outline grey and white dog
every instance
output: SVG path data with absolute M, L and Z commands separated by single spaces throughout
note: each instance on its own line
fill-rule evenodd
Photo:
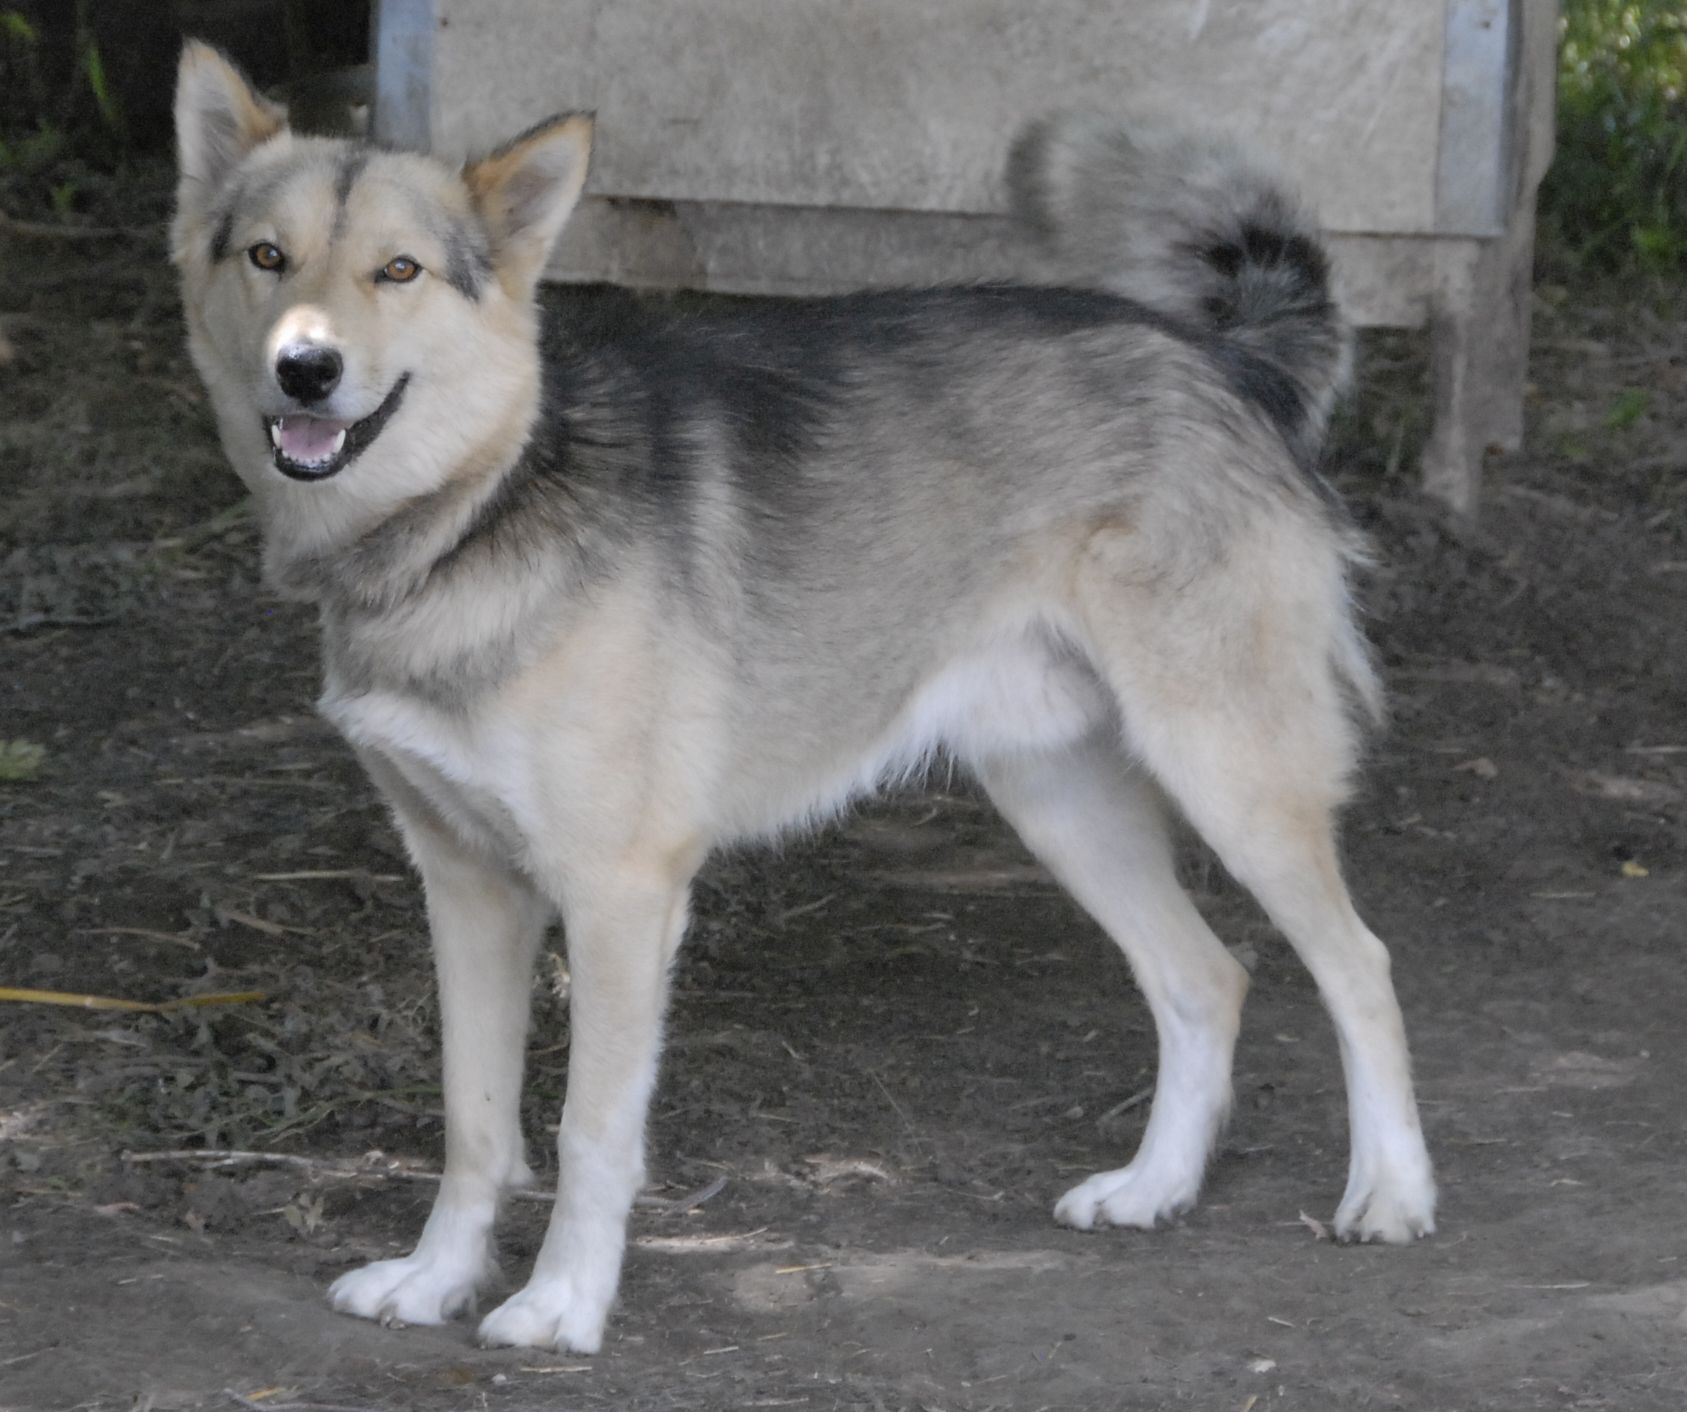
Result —
M 1174 805 L 1259 900 L 1311 969 L 1336 1025 L 1348 1084 L 1352 1154 L 1335 1228 L 1343 1237 L 1403 1242 L 1432 1230 L 1434 1190 L 1385 948 L 1354 913 L 1331 830 L 1356 761 L 1356 713 L 1377 710 L 1379 690 L 1352 615 L 1347 576 L 1362 549 L 1314 469 L 1350 345 L 1315 231 L 1289 198 L 1224 144 L 1068 116 L 1033 127 L 1014 149 L 1009 186 L 1053 280 L 748 306 L 584 340 L 534 300 L 541 269 L 583 186 L 592 124 L 579 115 L 547 121 L 462 171 L 423 157 L 300 135 L 213 49 L 188 45 L 177 86 L 180 185 L 173 239 L 194 359 L 210 392 L 227 455 L 256 498 L 271 582 L 319 604 L 326 662 L 322 704 L 390 803 L 424 884 L 443 1014 L 445 1178 L 414 1253 L 346 1273 L 331 1290 L 335 1307 L 368 1317 L 433 1324 L 464 1310 L 485 1276 L 499 1193 L 529 1177 L 517 1115 L 532 963 L 543 930 L 561 915 L 572 973 L 572 1041 L 554 1213 L 528 1284 L 480 1323 L 485 1342 L 597 1350 L 617 1286 L 658 1059 L 669 967 L 686 928 L 688 884 L 711 849 L 826 817 L 943 752 L 973 773 L 1026 843 L 1127 955 L 1159 1027 L 1159 1071 L 1151 1119 L 1134 1160 L 1077 1184 L 1054 1209 L 1069 1226 L 1150 1226 L 1192 1204 L 1226 1106 L 1245 976 L 1176 883 L 1166 819 Z

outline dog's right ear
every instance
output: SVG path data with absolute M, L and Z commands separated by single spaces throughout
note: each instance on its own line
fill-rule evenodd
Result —
M 494 266 L 508 290 L 521 297 L 531 293 L 553 245 L 578 200 L 586 178 L 595 126 L 590 114 L 562 114 L 542 122 L 484 158 L 465 166 L 463 176 L 492 241 Z
M 174 108 L 179 164 L 178 207 L 204 206 L 245 154 L 286 128 L 287 110 L 260 95 L 235 65 L 218 50 L 202 42 L 189 39 L 181 52 Z

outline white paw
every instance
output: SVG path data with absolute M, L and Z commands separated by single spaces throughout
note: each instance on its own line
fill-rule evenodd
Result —
M 1335 1217 L 1335 1233 L 1340 1240 L 1405 1244 L 1434 1233 L 1435 1185 L 1428 1167 L 1414 1164 L 1412 1170 L 1387 1172 L 1377 1179 L 1351 1182 Z
M 405 1258 L 376 1262 L 340 1276 L 328 1290 L 333 1309 L 388 1324 L 436 1325 L 447 1321 L 469 1306 L 485 1272 L 481 1265 L 462 1265 L 413 1255 Z
M 529 1346 L 586 1354 L 599 1351 L 612 1297 L 594 1300 L 582 1295 L 568 1279 L 534 1281 L 490 1313 L 481 1323 L 477 1337 L 484 1346 Z
M 1107 1225 L 1149 1229 L 1168 1221 L 1193 1206 L 1199 1190 L 1199 1173 L 1155 1172 L 1132 1164 L 1125 1168 L 1099 1173 L 1072 1188 L 1057 1203 L 1054 1214 L 1058 1222 L 1083 1231 Z

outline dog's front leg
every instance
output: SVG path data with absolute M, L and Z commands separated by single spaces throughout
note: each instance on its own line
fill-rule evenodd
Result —
M 424 881 L 440 1001 L 447 1154 L 443 1180 L 417 1246 L 408 1257 L 376 1262 L 341 1276 L 330 1289 L 331 1302 L 342 1311 L 391 1323 L 438 1324 L 464 1309 L 491 1270 L 491 1236 L 501 1190 L 529 1180 L 519 1125 L 519 1099 L 535 952 L 554 909 L 517 875 L 465 849 L 437 822 L 400 805 L 397 816 Z
M 489 1345 L 530 1345 L 589 1353 L 598 1350 L 619 1280 L 628 1215 L 643 1180 L 644 1125 L 657 1070 L 670 963 L 685 928 L 688 873 L 624 864 L 565 888 L 564 916 L 571 972 L 571 1039 L 566 1098 L 558 1137 L 559 1187 L 549 1226 L 528 1285 L 483 1320 L 479 1338 Z

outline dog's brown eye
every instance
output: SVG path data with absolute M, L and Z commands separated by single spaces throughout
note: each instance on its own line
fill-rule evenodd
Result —
M 268 242 L 258 242 L 247 251 L 253 265 L 262 270 L 270 272 L 278 272 L 285 268 L 286 262 L 285 256 L 277 246 Z
M 410 257 L 398 256 L 387 262 L 380 272 L 380 278 L 386 281 L 398 283 L 407 283 L 414 279 L 421 271 L 420 265 Z

